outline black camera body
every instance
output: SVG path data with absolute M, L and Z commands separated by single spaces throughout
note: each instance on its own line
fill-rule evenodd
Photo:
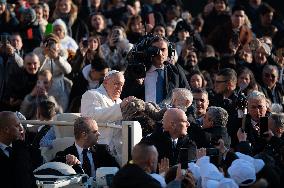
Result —
M 10 44 L 9 35 L 1 35 L 0 37 L 0 41 L 1 45 L 6 46 L 8 44 Z
M 150 34 L 143 36 L 143 38 L 137 43 L 134 46 L 130 51 L 127 56 L 128 65 L 127 69 L 132 69 L 130 70 L 135 71 L 132 75 L 136 75 L 135 78 L 144 78 L 146 74 L 146 71 L 149 70 L 152 64 L 151 59 L 156 56 L 160 54 L 160 49 L 154 46 L 151 46 L 154 40 L 158 37 L 162 38 L 168 42 L 168 54 L 169 58 L 173 57 L 175 52 L 175 48 L 174 45 L 165 38 L 156 35 Z M 137 73 L 135 70 L 138 70 Z

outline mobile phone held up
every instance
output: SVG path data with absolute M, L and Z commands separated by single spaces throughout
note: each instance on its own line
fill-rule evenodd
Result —
M 260 135 L 263 137 L 267 137 L 268 135 L 264 133 L 268 131 L 268 118 L 266 115 L 265 117 L 261 117 L 260 120 L 259 126 L 260 130 Z

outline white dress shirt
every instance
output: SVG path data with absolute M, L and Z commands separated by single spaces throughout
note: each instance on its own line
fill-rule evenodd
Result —
M 87 153 L 87 156 L 90 162 L 91 166 L 91 173 L 92 177 L 95 177 L 96 176 L 95 167 L 92 154 L 89 150 Z M 82 151 L 83 153 L 83 148 L 81 148 L 75 141 L 75 146 L 76 146 L 79 157 L 80 162 L 81 162 L 80 166 L 82 167 L 83 161 L 83 156 Z
M 152 65 L 150 69 L 146 72 L 146 75 L 144 83 L 145 87 L 145 102 L 152 102 L 156 103 L 156 85 L 158 74 L 156 70 L 157 69 L 164 69 L 164 65 L 162 68 L 158 68 Z

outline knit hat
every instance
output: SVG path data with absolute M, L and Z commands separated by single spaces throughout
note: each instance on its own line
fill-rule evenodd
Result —
M 54 29 L 55 26 L 62 26 L 64 31 L 65 35 L 67 35 L 67 27 L 65 23 L 62 19 L 56 19 L 53 23 L 52 25 Z

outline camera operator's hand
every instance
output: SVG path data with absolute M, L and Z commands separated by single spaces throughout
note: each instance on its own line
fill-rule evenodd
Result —
M 241 129 L 243 128 L 239 128 L 238 133 L 237 131 L 237 135 L 239 142 L 246 141 L 247 139 L 247 133 L 246 133 Z
M 14 55 L 15 51 L 14 47 L 10 44 L 8 44 L 10 43 L 6 44 L 6 53 L 10 56 Z

